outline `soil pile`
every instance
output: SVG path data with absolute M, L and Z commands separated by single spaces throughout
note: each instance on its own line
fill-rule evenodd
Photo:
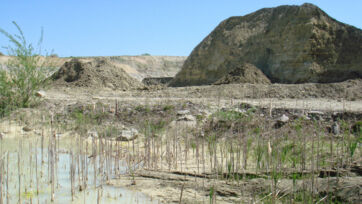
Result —
M 340 82 L 349 79 L 362 78 L 362 30 L 352 26 L 336 21 L 319 8 L 311 4 L 304 4 L 300 6 L 281 6 L 273 8 L 265 8 L 244 16 L 232 17 L 224 21 L 195 48 L 185 62 L 182 69 L 171 82 L 170 86 L 187 86 L 212 84 L 229 72 L 244 63 L 251 63 L 257 67 L 274 83 L 327 83 Z
M 271 84 L 270 80 L 266 77 L 262 71 L 253 65 L 251 64 L 246 63 L 242 65 L 238 67 L 237 67 L 224 76 L 220 79 L 214 83 L 214 85 L 227 84 L 247 83 L 256 84 Z
M 142 80 L 142 83 L 148 86 L 157 85 L 165 86 L 174 78 L 172 77 L 147 77 Z
M 68 62 L 65 62 L 63 66 L 51 77 L 54 82 L 54 86 L 81 87 L 98 88 L 102 88 L 106 87 L 114 89 L 130 90 L 142 87 L 141 83 L 135 79 L 131 77 L 122 69 L 117 67 L 110 63 L 106 60 L 102 59 L 96 59 L 89 61 L 77 59 L 75 58 Z

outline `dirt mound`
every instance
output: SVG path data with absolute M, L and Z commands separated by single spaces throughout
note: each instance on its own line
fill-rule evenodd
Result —
M 142 84 L 135 79 L 131 77 L 122 69 L 117 67 L 105 60 L 96 58 L 96 59 L 90 61 L 78 59 L 73 59 L 69 62 L 65 62 L 63 66 L 51 77 L 54 82 L 54 86 L 81 87 L 98 88 L 102 88 L 106 87 L 116 89 L 128 90 L 137 88 L 142 87 Z
M 185 62 L 181 70 L 170 83 L 171 86 L 187 86 L 211 84 L 217 81 L 227 73 L 244 63 L 250 63 L 261 69 L 266 76 L 274 83 L 331 83 L 344 81 L 350 79 L 362 78 L 362 56 L 362 30 L 352 26 L 336 21 L 316 6 L 309 4 L 304 4 L 300 6 L 283 6 L 262 9 L 248 15 L 232 17 L 224 21 L 218 26 L 195 48 Z
M 249 83 L 254 84 L 271 84 L 270 80 L 266 77 L 262 71 L 253 65 L 251 64 L 246 63 L 242 65 L 237 67 L 228 73 L 220 79 L 214 83 L 214 85 L 227 84 Z
M 142 80 L 142 83 L 148 86 L 157 85 L 166 85 L 174 78 L 172 77 L 147 77 Z

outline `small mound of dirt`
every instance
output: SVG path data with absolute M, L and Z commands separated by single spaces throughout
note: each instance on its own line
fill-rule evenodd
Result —
M 174 77 L 147 77 L 142 80 L 142 83 L 148 86 L 157 85 L 161 85 L 162 87 L 162 85 L 166 86 L 173 78 Z
M 234 69 L 225 75 L 220 79 L 214 83 L 214 85 L 227 84 L 252 83 L 250 84 L 271 84 L 270 80 L 266 77 L 262 71 L 253 65 L 251 64 L 246 63 Z
M 131 77 L 122 69 L 115 66 L 111 63 L 104 59 L 96 59 L 88 61 L 75 58 L 68 62 L 65 62 L 63 66 L 55 73 L 51 77 L 54 82 L 54 86 L 80 87 L 99 88 L 104 88 L 106 87 L 114 89 L 120 89 L 127 90 L 134 89 L 142 87 L 142 84 L 135 79 Z

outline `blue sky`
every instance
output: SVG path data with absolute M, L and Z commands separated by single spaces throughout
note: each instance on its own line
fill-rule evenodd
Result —
M 15 29 L 11 22 L 15 21 L 20 25 L 29 41 L 36 43 L 42 26 L 44 30 L 44 38 L 43 47 L 48 50 L 52 50 L 61 57 L 72 56 L 99 56 L 136 55 L 147 53 L 155 55 L 187 56 L 198 43 L 205 37 L 223 20 L 231 16 L 241 16 L 265 7 L 272 7 L 280 5 L 300 5 L 307 1 L 290 0 L 155 0 L 97 0 L 0 0 L 0 27 L 11 33 L 15 33 Z M 362 29 L 362 0 L 309 0 L 308 2 L 315 4 L 337 20 Z M 8 40 L 1 35 L 0 40 L 1 47 L 8 44 Z M 4 48 L 0 48 L 0 52 L 5 52 Z

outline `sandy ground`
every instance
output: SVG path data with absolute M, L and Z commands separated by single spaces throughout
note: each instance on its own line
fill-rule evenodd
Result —
M 284 98 L 230 98 L 224 97 L 220 98 L 216 97 L 208 97 L 207 94 L 199 95 L 192 94 L 193 90 L 190 90 L 188 94 L 183 92 L 185 92 L 184 88 L 172 88 L 173 91 L 165 90 L 149 92 L 141 91 L 116 91 L 104 89 L 97 91 L 92 91 L 79 89 L 75 90 L 70 88 L 65 88 L 61 89 L 51 89 L 47 91 L 44 98 L 52 104 L 72 104 L 78 102 L 86 104 L 93 104 L 99 102 L 106 103 L 114 105 L 115 101 L 125 104 L 151 104 L 179 103 L 182 102 L 189 101 L 193 103 L 205 105 L 216 108 L 226 107 L 235 104 L 246 103 L 265 108 L 283 108 L 328 111 L 341 111 L 362 112 L 362 99 L 353 101 L 337 98 L 339 99 L 313 98 L 296 99 Z
M 42 104 L 38 109 L 54 112 L 63 112 L 67 106 L 77 104 L 91 104 L 102 103 L 110 106 L 110 109 L 115 106 L 116 101 L 123 107 L 134 107 L 138 105 L 177 104 L 189 102 L 207 107 L 212 111 L 224 107 L 230 107 L 242 103 L 248 103 L 257 106 L 270 109 L 278 108 L 327 111 L 332 111 L 362 112 L 362 99 L 358 99 L 352 101 L 339 98 L 275 98 L 268 98 L 262 97 L 258 98 L 246 97 L 242 98 L 239 90 L 233 90 L 234 85 L 222 86 L 227 88 L 234 97 L 229 97 L 223 93 L 219 95 L 215 92 L 207 91 L 214 88 L 213 86 L 177 88 L 170 88 L 155 90 L 149 90 L 119 91 L 108 89 L 94 90 L 66 87 L 61 87 L 45 90 L 45 95 L 41 98 Z M 181 198 L 181 203 L 210 203 L 210 190 L 215 189 L 217 203 L 253 203 L 251 202 L 261 203 L 260 197 L 255 197 L 255 191 L 259 189 L 261 191 L 268 189 L 272 186 L 270 179 L 256 178 L 240 182 L 214 178 L 208 171 L 202 174 L 197 172 L 195 162 L 189 162 L 188 165 L 184 165 L 182 170 L 176 169 L 172 171 L 168 171 L 167 167 L 164 163 L 159 170 L 151 170 L 145 169 L 135 172 L 134 177 L 127 175 L 122 175 L 109 181 L 108 184 L 114 186 L 125 187 L 131 190 L 142 192 L 163 203 L 179 203 Z M 347 177 L 340 180 L 345 183 L 342 188 L 356 197 L 362 194 L 362 177 Z M 14 135 L 22 135 L 24 124 L 14 125 L 12 130 L 3 130 L 7 132 L 14 132 Z M 279 182 L 278 189 L 281 192 L 287 192 L 290 180 Z M 320 189 L 324 186 L 325 180 L 319 178 Z M 6 123 L 3 122 L 0 126 L 6 127 Z M 204 168 L 209 169 L 208 165 Z M 353 191 L 357 189 L 358 193 Z

